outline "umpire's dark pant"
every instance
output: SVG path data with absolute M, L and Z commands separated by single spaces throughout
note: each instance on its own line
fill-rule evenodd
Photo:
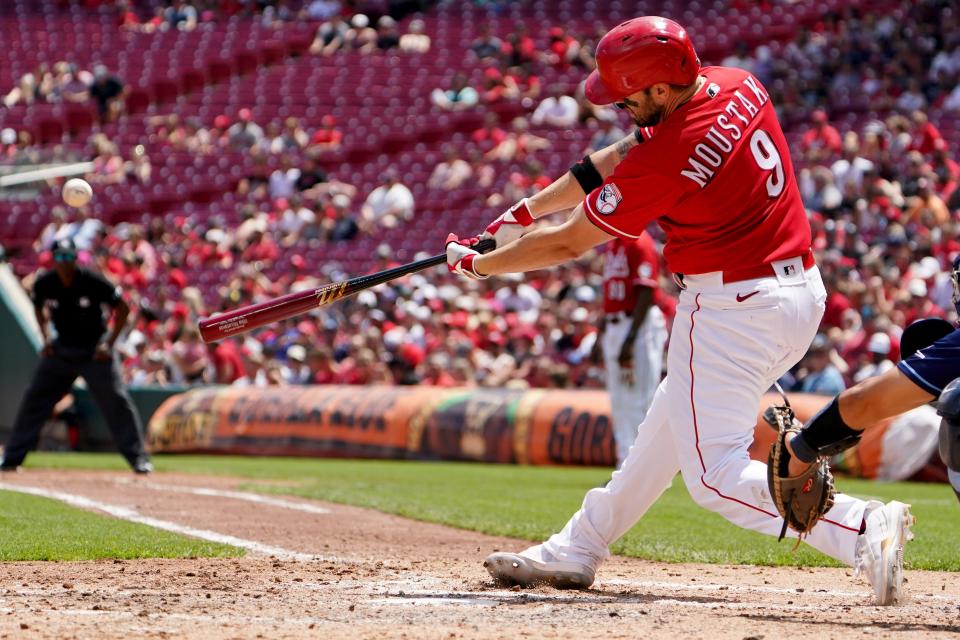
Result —
M 101 411 L 120 451 L 130 464 L 145 453 L 141 422 L 122 383 L 117 360 L 95 360 L 91 349 L 68 347 L 56 345 L 52 356 L 43 356 L 20 406 L 3 458 L 3 466 L 19 466 L 29 451 L 35 447 L 42 427 L 51 416 L 54 406 L 69 392 L 76 377 L 82 377 Z

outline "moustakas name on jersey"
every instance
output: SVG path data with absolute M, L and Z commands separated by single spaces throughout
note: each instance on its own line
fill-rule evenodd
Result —
M 811 248 L 811 234 L 784 137 L 768 94 L 757 79 L 742 69 L 709 66 L 699 72 L 707 79 L 697 93 L 652 131 L 644 130 L 646 141 L 633 148 L 602 185 L 588 195 L 584 202 L 587 217 L 602 230 L 624 239 L 638 238 L 654 219 L 667 235 L 663 255 L 671 272 L 693 274 L 757 266 L 806 254 Z

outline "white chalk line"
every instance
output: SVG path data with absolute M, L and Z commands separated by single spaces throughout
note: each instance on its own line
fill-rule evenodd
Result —
M 332 513 L 329 509 L 306 503 L 295 502 L 281 498 L 267 496 L 246 492 L 179 485 L 174 485 L 149 482 L 138 482 L 127 480 L 120 480 L 117 484 L 131 485 L 160 491 L 189 494 L 193 495 L 224 498 L 245 501 L 268 506 L 276 507 L 320 515 Z
M 133 509 L 100 502 L 78 495 L 35 487 L 0 483 L 0 489 L 18 492 L 61 501 L 69 505 L 84 509 L 99 511 L 120 519 L 141 524 L 155 528 L 208 541 L 235 546 L 261 555 L 274 556 L 280 559 L 300 561 L 340 561 L 339 558 L 298 552 L 287 549 L 212 531 L 192 527 L 143 515 Z

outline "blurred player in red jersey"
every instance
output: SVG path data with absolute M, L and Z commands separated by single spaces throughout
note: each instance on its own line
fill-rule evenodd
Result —
M 451 233 L 447 240 L 448 269 L 470 278 L 546 268 L 574 258 L 612 238 L 637 239 L 655 219 L 667 237 L 662 254 L 682 290 L 672 331 L 666 374 L 627 457 L 606 486 L 588 491 L 582 506 L 559 534 L 519 554 L 495 553 L 484 563 L 497 582 L 582 587 L 592 584 L 597 566 L 609 555 L 609 545 L 636 524 L 680 470 L 693 500 L 743 528 L 778 536 L 783 525 L 769 494 L 766 465 L 748 458 L 757 412 L 763 393 L 805 354 L 823 314 L 826 292 L 811 251 L 811 235 L 786 142 L 766 89 L 748 72 L 736 68 L 702 67 L 683 27 L 661 17 L 643 17 L 620 24 L 600 40 L 596 51 L 597 69 L 586 81 L 586 97 L 595 104 L 613 104 L 628 111 L 639 128 L 635 134 L 586 158 L 544 190 L 514 206 L 489 225 L 484 235 L 496 238 L 498 249 L 482 256 Z M 902 580 L 902 547 L 909 538 L 909 506 L 895 501 L 886 505 L 837 493 L 833 507 L 805 539 L 813 547 L 866 574 L 881 605 L 897 601 Z M 524 233 L 535 217 L 574 208 L 565 223 Z
M 604 315 L 601 326 L 602 340 L 598 339 L 597 345 L 602 345 L 617 453 L 617 467 L 621 465 L 636 438 L 638 426 L 646 414 L 660 381 L 664 349 L 667 338 L 665 319 L 655 300 L 659 274 L 659 260 L 654 243 L 649 234 L 643 234 L 639 239 L 630 241 L 615 238 L 606 247 L 603 272 Z

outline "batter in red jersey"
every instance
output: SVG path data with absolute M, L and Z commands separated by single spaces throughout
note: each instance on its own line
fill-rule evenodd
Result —
M 701 66 L 686 31 L 672 20 L 647 16 L 622 23 L 601 39 L 596 51 L 597 69 L 586 81 L 586 98 L 597 104 L 613 104 L 628 111 L 638 127 L 656 127 L 651 137 L 638 133 L 589 156 L 537 195 L 514 206 L 487 227 L 485 234 L 496 239 L 498 249 L 482 256 L 451 234 L 447 242 L 448 268 L 470 278 L 550 267 L 580 255 L 611 238 L 635 239 L 655 220 L 667 235 L 663 255 L 682 287 L 672 331 L 666 373 L 627 457 L 606 486 L 588 491 L 581 508 L 558 534 L 520 553 L 495 553 L 484 564 L 499 583 L 589 587 L 611 544 L 637 523 L 680 470 L 692 499 L 739 526 L 776 537 L 784 524 L 769 495 L 766 465 L 748 458 L 757 412 L 764 392 L 805 354 L 824 312 L 825 290 L 810 249 L 811 237 L 786 144 L 766 88 L 746 70 Z M 902 574 L 902 547 L 909 537 L 909 506 L 895 501 L 885 505 L 837 493 L 834 505 L 804 540 L 822 552 L 866 574 L 880 604 L 897 601 Z M 572 207 L 573 211 L 565 223 L 525 232 L 534 218 Z
M 602 345 L 617 454 L 617 465 L 621 465 L 637 436 L 637 429 L 646 414 L 660 381 L 667 331 L 663 314 L 655 302 L 655 294 L 658 288 L 659 257 L 652 239 L 647 233 L 635 240 L 613 239 L 605 248 L 603 275 L 604 315 L 600 326 L 601 336 L 597 344 Z

